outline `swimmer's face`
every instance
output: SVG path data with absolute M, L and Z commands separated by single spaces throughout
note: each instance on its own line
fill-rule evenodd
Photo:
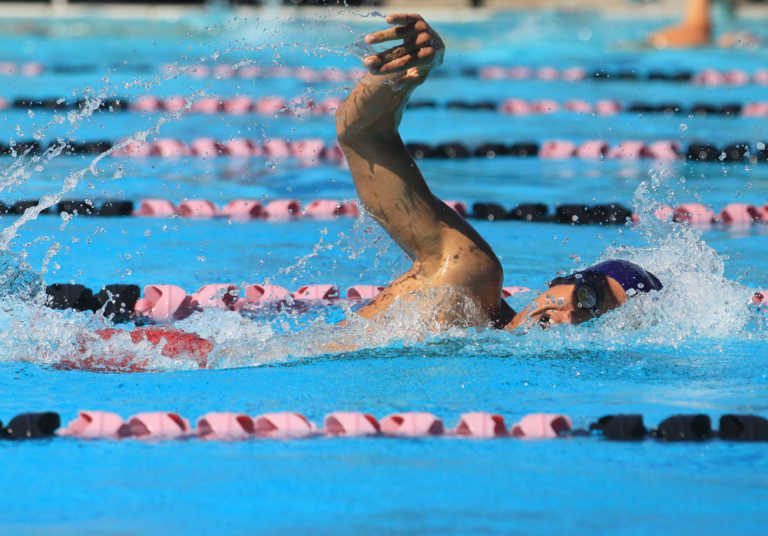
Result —
M 530 305 L 529 318 L 534 323 L 544 328 L 560 324 L 579 324 L 587 321 L 596 316 L 591 309 L 579 307 L 575 296 L 576 286 L 571 284 L 562 284 L 553 286 L 543 293 Z
M 537 325 L 544 329 L 554 325 L 563 324 L 579 324 L 601 315 L 609 310 L 619 306 L 626 301 L 627 296 L 623 289 L 616 281 L 609 277 L 589 278 L 588 283 L 590 290 L 579 289 L 578 285 L 570 283 L 564 283 L 554 284 L 541 294 L 508 325 L 506 329 L 513 329 L 521 325 Z M 595 291 L 592 295 L 591 290 Z

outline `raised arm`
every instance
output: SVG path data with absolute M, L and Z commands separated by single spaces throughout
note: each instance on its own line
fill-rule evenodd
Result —
M 413 90 L 425 80 L 433 68 L 443 63 L 444 43 L 419 15 L 390 15 L 386 21 L 394 27 L 367 35 L 365 40 L 370 44 L 399 40 L 404 43 L 363 60 L 369 72 L 356 86 L 336 115 L 337 131 L 340 144 L 346 155 L 357 191 L 365 207 L 389 234 L 426 273 L 446 269 L 447 261 L 455 258 L 456 265 L 446 283 L 474 287 L 480 277 L 490 278 L 489 284 L 496 287 L 496 301 L 501 280 L 501 267 L 490 247 L 464 219 L 432 194 L 418 168 L 401 140 L 398 129 L 405 106 Z M 469 267 L 474 262 L 474 273 Z

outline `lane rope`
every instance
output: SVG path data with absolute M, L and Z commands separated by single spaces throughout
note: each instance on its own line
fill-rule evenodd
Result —
M 153 198 L 140 200 L 138 210 L 134 210 L 135 202 L 128 200 L 108 200 L 101 203 L 88 199 L 74 199 L 64 200 L 42 211 L 41 215 L 64 214 L 72 216 L 115 217 L 122 216 L 160 218 L 180 217 L 194 219 L 224 218 L 244 221 L 253 220 L 265 220 L 284 222 L 305 219 L 327 220 L 343 216 L 355 218 L 360 214 L 357 202 L 332 199 L 319 199 L 308 202 L 305 206 L 297 199 L 278 199 L 267 202 L 255 199 L 237 199 L 220 206 L 210 200 L 200 199 L 187 199 L 176 205 L 165 199 Z M 491 202 L 475 202 L 470 210 L 464 201 L 444 200 L 446 204 L 464 218 L 489 221 L 513 221 L 568 224 L 572 225 L 607 224 L 621 225 L 639 221 L 639 216 L 620 203 L 599 204 L 573 203 L 557 205 L 553 214 L 546 203 L 522 203 L 509 210 L 500 204 Z M 719 213 L 700 203 L 684 203 L 675 207 L 665 204 L 657 205 L 653 214 L 659 219 L 701 225 L 717 224 L 747 226 L 757 223 L 768 223 L 768 204 L 762 206 L 739 202 L 727 204 Z M 27 199 L 7 205 L 0 201 L 0 214 L 22 214 L 27 210 L 38 205 L 39 200 Z
M 650 159 L 660 161 L 674 161 L 679 160 L 727 163 L 760 163 L 768 161 L 768 144 L 763 141 L 750 142 L 742 141 L 720 146 L 707 142 L 693 141 L 685 148 L 676 140 L 659 140 L 655 141 L 627 140 L 611 144 L 604 140 L 590 140 L 577 143 L 567 140 L 546 140 L 541 142 L 527 141 L 512 143 L 500 142 L 482 142 L 472 146 L 459 142 L 447 142 L 435 144 L 409 142 L 405 145 L 415 159 L 456 159 L 510 157 L 536 157 L 549 160 L 579 159 L 589 161 Z M 245 138 L 235 138 L 223 141 L 210 138 L 199 138 L 189 142 L 173 139 L 159 139 L 145 143 L 133 141 L 120 149 L 113 150 L 111 155 L 118 157 L 145 158 L 156 157 L 174 159 L 189 157 L 204 159 L 218 157 L 245 158 L 261 157 L 273 160 L 294 159 L 305 166 L 328 164 L 347 166 L 342 150 L 335 141 L 328 143 L 319 138 L 292 140 L 274 138 L 262 142 Z M 0 144 L 0 156 L 34 156 L 47 151 L 62 149 L 64 156 L 108 153 L 117 142 L 107 140 L 96 140 L 84 142 L 69 141 L 65 143 L 53 141 L 46 146 L 35 140 L 22 140 L 9 145 Z
M 758 69 L 751 73 L 741 69 L 666 70 L 662 69 L 639 70 L 635 69 L 595 69 L 586 67 L 526 66 L 483 65 L 454 68 L 443 67 L 435 71 L 435 76 L 480 78 L 486 80 L 534 80 L 546 82 L 578 82 L 583 81 L 606 82 L 636 82 L 689 83 L 708 86 L 740 86 L 749 84 L 768 85 L 768 69 Z M 77 75 L 100 72 L 109 69 L 119 72 L 151 73 L 158 72 L 170 76 L 182 75 L 199 79 L 207 78 L 222 79 L 240 78 L 246 79 L 294 78 L 309 83 L 356 81 L 366 73 L 361 68 L 341 69 L 332 67 L 317 69 L 306 67 L 272 66 L 268 67 L 227 63 L 178 65 L 174 64 L 157 65 L 145 63 L 103 65 L 95 64 L 59 64 L 45 65 L 39 62 L 5 62 L 0 62 L 0 76 L 39 76 L 44 74 L 67 75 Z
M 407 105 L 408 109 L 442 109 L 475 112 L 491 112 L 521 116 L 530 115 L 542 115 L 564 112 L 608 116 L 623 113 L 643 115 L 659 114 L 688 116 L 759 117 L 768 117 L 768 102 L 764 101 L 716 103 L 698 102 L 687 104 L 676 102 L 654 102 L 636 101 L 625 103 L 608 99 L 591 102 L 581 99 L 573 99 L 562 102 L 549 99 L 526 100 L 518 98 L 510 98 L 499 101 L 491 100 L 414 100 Z M 100 102 L 96 110 L 112 112 L 140 112 L 144 113 L 181 112 L 196 114 L 219 114 L 242 115 L 246 114 L 279 115 L 333 115 L 344 100 L 339 97 L 331 97 L 316 101 L 306 97 L 285 98 L 280 96 L 270 96 L 254 98 L 248 96 L 187 98 L 180 96 L 163 97 L 149 95 L 133 99 L 125 97 L 106 98 Z M 6 100 L 0 97 L 0 109 L 63 111 L 94 107 L 94 103 L 85 99 L 69 100 L 63 97 L 22 97 Z
M 384 437 L 397 438 L 437 438 L 547 440 L 592 437 L 616 441 L 638 441 L 653 439 L 663 443 L 676 442 L 705 442 L 711 440 L 768 442 L 768 419 L 758 415 L 726 414 L 719 418 L 719 430 L 713 430 L 710 418 L 707 414 L 676 414 L 663 419 L 654 429 L 647 429 L 641 414 L 622 414 L 606 415 L 591 423 L 584 429 L 574 429 L 572 417 L 556 413 L 530 413 L 508 427 L 502 415 L 480 411 L 463 413 L 454 428 L 447 428 L 442 419 L 429 412 L 398 412 L 378 419 L 369 413 L 350 411 L 335 411 L 325 415 L 321 428 L 300 413 L 288 411 L 253 416 L 235 412 L 211 412 L 199 417 L 194 429 L 186 418 L 172 411 L 150 411 L 136 414 L 125 420 L 117 413 L 98 410 L 82 410 L 65 428 L 60 428 L 61 418 L 57 412 L 24 413 L 13 417 L 6 427 L 0 423 L 0 439 L 21 440 L 61 437 L 80 439 L 164 441 L 169 440 L 208 440 L 239 441 L 255 439 L 274 439 L 283 440 L 325 437 L 342 438 Z
M 246 284 L 242 293 L 239 285 L 232 283 L 218 283 L 202 285 L 196 292 L 188 293 L 181 287 L 170 284 L 150 284 L 144 286 L 143 295 L 137 285 L 127 284 L 108 284 L 95 293 L 85 285 L 70 283 L 55 283 L 45 287 L 46 306 L 55 309 L 69 309 L 77 311 L 101 311 L 104 317 L 116 323 L 134 321 L 164 322 L 184 319 L 207 308 L 216 308 L 229 311 L 252 312 L 266 307 L 280 311 L 287 309 L 303 312 L 310 307 L 340 304 L 343 299 L 351 305 L 376 298 L 385 287 L 381 285 L 361 284 L 348 287 L 343 298 L 338 285 L 329 283 L 303 285 L 293 292 L 281 286 L 269 284 Z M 768 307 L 768 290 L 756 291 L 751 300 L 752 304 L 759 309 Z M 502 288 L 502 298 L 530 292 L 529 288 L 522 286 L 506 286 Z

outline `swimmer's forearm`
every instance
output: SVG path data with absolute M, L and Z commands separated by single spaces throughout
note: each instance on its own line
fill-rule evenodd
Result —
M 411 83 L 406 87 L 399 86 L 401 75 L 377 75 L 367 74 L 360 80 L 342 106 L 336 112 L 336 123 L 337 133 L 340 143 L 352 146 L 367 142 L 371 138 L 396 134 L 406 105 L 415 86 Z
M 336 114 L 338 140 L 347 158 L 355 185 L 363 205 L 412 258 L 422 258 L 428 254 L 435 254 L 439 244 L 437 222 L 442 203 L 433 196 L 398 133 L 398 129 L 406 103 L 417 83 L 411 81 L 406 85 L 402 84 L 402 75 L 375 75 L 367 74 L 357 85 Z M 414 220 L 420 221 L 418 226 L 413 225 Z

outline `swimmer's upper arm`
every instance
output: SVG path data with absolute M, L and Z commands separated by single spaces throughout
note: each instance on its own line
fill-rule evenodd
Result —
M 446 256 L 458 254 L 471 257 L 475 262 L 480 261 L 476 268 L 482 268 L 482 257 L 500 271 L 500 266 L 493 251 L 477 232 L 457 213 L 433 195 L 414 160 L 407 150 L 397 130 L 399 114 L 385 113 L 371 121 L 368 111 L 363 115 L 357 100 L 369 101 L 371 97 L 353 92 L 337 113 L 337 131 L 339 142 L 346 155 L 354 182 L 361 200 L 365 207 L 412 259 L 424 263 L 441 262 Z M 386 100 L 407 100 L 389 87 L 376 87 L 376 94 L 388 93 Z
M 363 205 L 413 260 L 423 261 L 442 256 L 444 248 L 443 238 L 445 229 L 458 225 L 459 216 L 433 195 L 397 132 L 386 135 L 373 135 L 359 134 L 352 139 L 340 131 L 339 140 L 346 155 L 355 185 Z

